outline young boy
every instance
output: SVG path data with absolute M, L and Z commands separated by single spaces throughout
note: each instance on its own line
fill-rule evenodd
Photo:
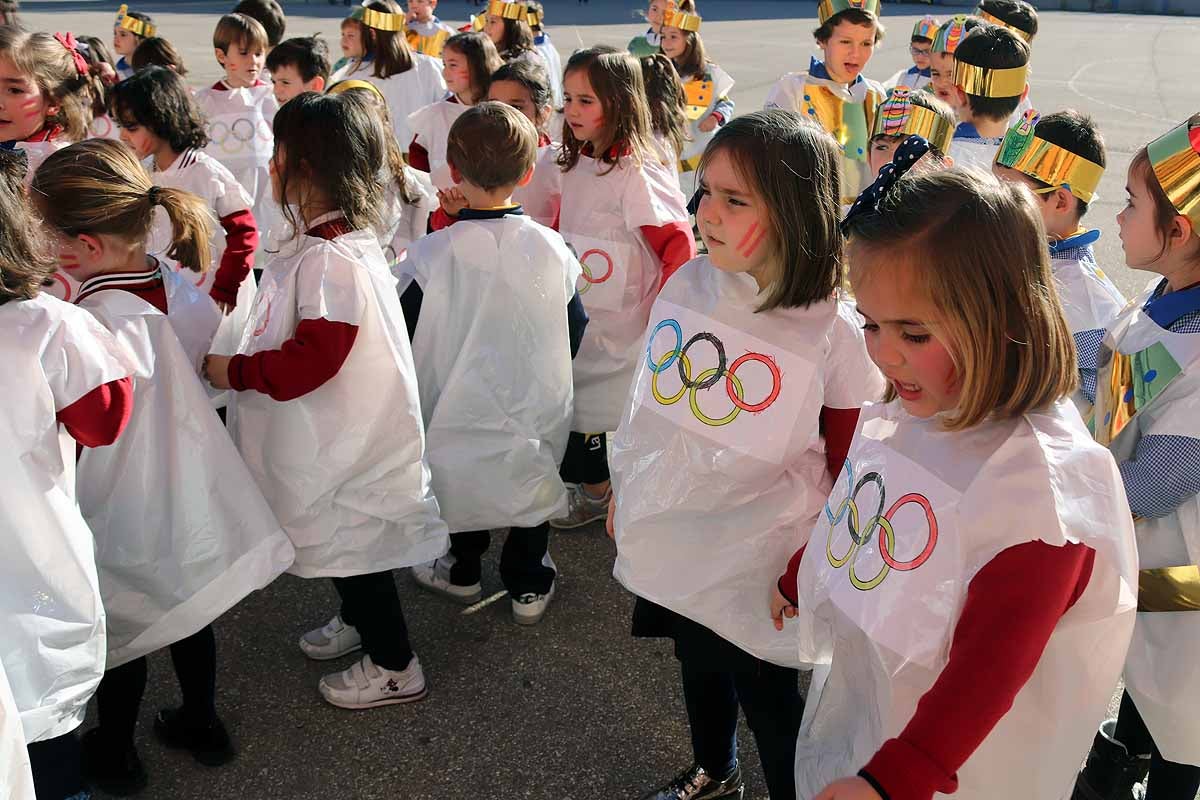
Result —
M 926 15 L 915 23 L 911 36 L 909 49 L 914 65 L 906 70 L 900 70 L 883 84 L 887 90 L 900 86 L 905 86 L 915 91 L 923 88 L 929 84 L 933 40 L 940 25 L 939 21 L 932 16 Z
M 267 34 L 268 44 L 267 49 L 269 54 L 282 40 L 286 27 L 286 19 L 283 9 L 276 0 L 241 0 L 231 13 L 240 13 L 257 20 L 263 27 Z
M 1028 64 L 1030 51 L 1027 43 L 1005 28 L 984 24 L 967 35 L 955 51 L 955 83 L 953 103 L 960 121 L 951 144 L 950 154 L 959 165 L 990 169 L 1013 114 L 1027 91 Z
M 978 19 L 964 15 L 956 15 L 938 28 L 934 36 L 931 48 L 930 81 L 929 86 L 938 99 L 948 104 L 957 115 L 954 90 L 955 52 L 964 37 L 972 30 L 981 24 Z
M 264 62 L 272 77 L 274 97 L 280 107 L 296 96 L 305 92 L 323 92 L 328 82 L 331 68 L 328 47 L 319 35 L 289 38 L 272 49 Z
M 481 597 L 481 558 L 490 543 L 489 529 L 511 527 L 500 560 L 500 576 L 511 597 L 514 621 L 528 626 L 540 621 L 554 593 L 556 570 L 548 552 L 549 520 L 567 513 L 567 492 L 557 470 L 566 448 L 573 407 L 571 361 L 577 351 L 587 319 L 574 285 L 583 270 L 559 234 L 530 220 L 512 200 L 513 190 L 531 180 L 537 152 L 538 131 L 520 111 L 499 102 L 484 102 L 467 110 L 450 128 L 447 156 L 453 178 L 468 204 L 453 225 L 411 244 L 406 255 L 414 280 L 401 299 L 410 328 L 427 435 L 427 451 L 435 492 L 452 535 L 449 555 L 412 569 L 418 586 L 466 604 Z
M 119 8 L 114 26 L 113 47 L 118 59 L 116 66 L 118 79 L 122 80 L 130 76 L 134 70 L 130 62 L 137 47 L 144 39 L 155 36 L 157 29 L 149 15 L 138 12 L 128 12 L 127 5 L 123 4 Z
M 897 148 L 910 135 L 920 135 L 929 142 L 932 154 L 948 166 L 953 166 L 953 161 L 947 154 L 956 125 L 954 114 L 948 105 L 939 100 L 932 93 L 915 91 L 901 85 L 890 92 L 876 115 L 869 145 L 869 161 L 872 174 L 877 176 L 882 167 L 890 163 Z
M 1036 9 L 1024 0 L 981 0 L 976 14 L 983 21 L 1006 28 L 1031 45 L 1038 31 L 1038 15 Z
M 446 40 L 456 32 L 453 27 L 441 21 L 434 13 L 438 4 L 438 0 L 409 0 L 407 5 L 408 11 L 406 21 L 406 38 L 409 46 L 413 51 L 439 59 Z
M 1083 411 L 1095 401 L 1097 362 L 1105 330 L 1125 306 L 1125 297 L 1097 265 L 1092 244 L 1100 238 L 1100 231 L 1084 229 L 1080 222 L 1096 192 L 1106 164 L 1105 145 L 1093 119 L 1072 109 L 1039 118 L 1034 111 L 1027 112 L 1025 119 L 1006 133 L 992 171 L 1001 179 L 1026 183 L 1037 196 L 1049 244 L 1059 297 L 1076 343 L 1081 395 L 1075 398 Z

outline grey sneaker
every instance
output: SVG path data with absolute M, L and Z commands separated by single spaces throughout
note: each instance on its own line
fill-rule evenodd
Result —
M 581 527 L 596 521 L 602 521 L 607 518 L 608 506 L 612 497 L 611 486 L 602 498 L 593 498 L 588 496 L 581 485 L 568 488 L 568 511 L 565 517 L 550 520 L 550 524 L 553 528 L 561 530 L 569 530 Z
M 339 658 L 361 648 L 361 637 L 354 626 L 346 625 L 338 613 L 327 624 L 304 634 L 299 641 L 299 647 L 308 658 L 320 661 Z
M 669 783 L 643 796 L 642 800 L 716 800 L 724 798 L 735 798 L 739 800 L 743 797 L 744 789 L 740 766 L 736 766 L 731 774 L 723 780 L 715 779 L 699 766 L 694 764 L 677 776 Z
M 469 585 L 460 585 L 452 583 L 450 579 L 450 565 L 444 557 L 425 564 L 416 565 L 411 568 L 411 574 L 416 584 L 423 589 L 465 605 L 470 605 L 480 600 L 482 596 L 482 588 L 479 582 Z

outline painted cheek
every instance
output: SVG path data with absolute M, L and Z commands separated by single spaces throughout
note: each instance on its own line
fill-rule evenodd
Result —
M 767 234 L 767 229 L 757 223 L 753 223 L 746 232 L 735 248 L 737 252 L 745 258 L 750 258 L 761 246 Z

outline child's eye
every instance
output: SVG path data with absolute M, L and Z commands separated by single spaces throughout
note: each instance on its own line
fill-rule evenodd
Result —
M 742 207 L 746 207 L 749 205 L 743 201 L 730 197 L 728 201 L 730 205 L 735 206 Z
M 906 332 L 902 334 L 902 338 L 906 341 L 916 344 L 923 344 L 929 341 L 931 337 L 929 333 L 923 334 L 911 334 Z
M 879 329 L 878 324 L 873 322 L 868 321 L 864 321 L 861 327 L 866 332 L 873 333 L 877 333 Z

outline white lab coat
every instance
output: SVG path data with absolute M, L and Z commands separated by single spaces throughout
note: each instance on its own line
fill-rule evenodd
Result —
M 330 85 L 349 79 L 365 80 L 375 85 L 384 96 L 391 120 L 396 141 L 405 152 L 414 137 L 408 119 L 410 114 L 444 97 L 447 90 L 442 74 L 441 60 L 418 53 L 412 53 L 413 67 L 406 72 L 393 75 L 388 78 L 378 78 L 373 75 L 373 63 L 352 60 L 331 77 Z
M 441 191 L 454 187 L 456 183 L 451 177 L 450 170 L 447 160 L 448 136 L 453 123 L 470 107 L 449 96 L 409 114 L 408 123 L 413 135 L 411 142 L 424 148 L 428 154 L 430 170 L 429 175 L 434 186 Z M 410 143 L 406 142 L 401 145 L 407 149 Z

